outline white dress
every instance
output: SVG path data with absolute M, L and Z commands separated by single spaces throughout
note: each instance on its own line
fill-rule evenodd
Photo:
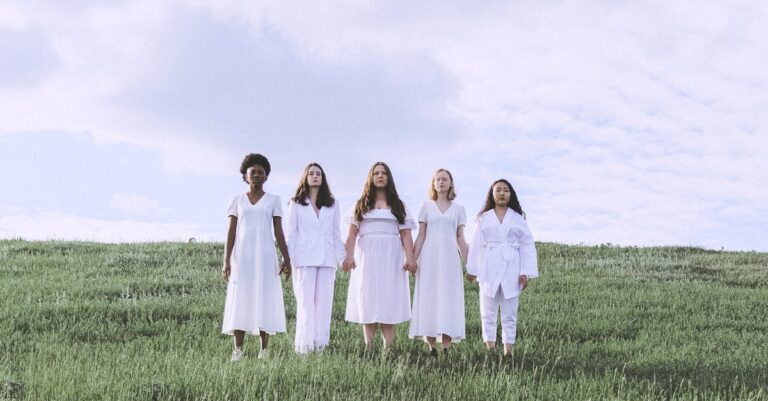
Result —
M 465 337 L 465 320 L 463 274 L 460 256 L 457 244 L 457 227 L 466 225 L 466 214 L 463 206 L 454 203 L 442 214 L 436 203 L 430 200 L 422 204 L 419 211 L 419 222 L 427 225 L 425 238 L 419 257 L 415 283 L 413 311 L 409 329 L 409 338 L 428 337 L 440 338 L 444 334 L 452 337 L 452 341 L 457 342 Z
M 355 221 L 354 208 L 347 215 L 347 222 L 359 227 L 355 256 L 356 268 L 352 270 L 349 281 L 345 318 L 348 321 L 361 324 L 374 323 L 396 324 L 410 320 L 410 292 L 407 272 L 403 268 L 405 260 L 399 231 L 405 229 L 414 230 L 415 223 L 407 208 L 404 224 L 400 224 L 389 209 L 373 209 L 364 215 L 362 222 Z
M 250 334 L 258 334 L 263 331 L 273 334 L 277 332 L 285 332 L 285 316 L 282 289 L 279 276 L 279 268 L 273 231 L 273 217 L 282 217 L 282 211 L 280 197 L 266 193 L 255 205 L 250 204 L 247 194 L 237 195 L 230 203 L 227 215 L 237 217 L 236 237 L 231 260 L 232 268 L 228 283 L 222 328 L 222 334 L 232 334 L 236 330 L 242 330 Z

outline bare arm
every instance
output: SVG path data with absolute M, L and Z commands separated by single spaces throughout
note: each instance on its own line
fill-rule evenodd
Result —
M 468 249 L 468 245 L 465 240 L 464 231 L 465 225 L 460 225 L 457 230 L 457 244 L 462 261 L 466 263 L 467 259 Z
M 228 216 L 229 224 L 225 246 L 225 251 L 222 272 L 225 281 L 228 281 L 229 277 L 231 273 L 231 257 L 233 249 L 236 236 L 237 221 L 237 217 L 233 216 Z
M 404 267 L 404 269 L 412 273 L 416 273 L 417 265 L 416 260 L 414 257 L 414 252 L 413 241 L 410 229 L 404 229 L 400 231 L 401 241 L 404 248 L 406 260 Z
M 348 234 L 345 245 L 346 249 L 346 256 L 344 261 L 342 265 L 342 269 L 346 272 L 348 272 L 352 269 L 357 268 L 354 259 L 354 250 L 359 230 L 358 226 L 351 224 L 349 226 Z
M 286 274 L 286 279 L 291 277 L 291 266 L 290 257 L 282 227 L 282 217 L 278 216 L 273 216 L 273 225 L 275 236 L 277 243 L 279 249 L 283 259 L 280 270 L 279 274 Z
M 420 222 L 419 225 L 419 232 L 415 241 L 414 246 L 414 260 L 418 260 L 421 252 L 426 235 L 427 225 L 426 223 Z

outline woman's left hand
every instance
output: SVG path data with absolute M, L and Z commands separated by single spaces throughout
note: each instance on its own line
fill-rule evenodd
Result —
M 404 268 L 404 270 L 408 271 L 414 274 L 416 273 L 417 267 L 417 262 L 414 260 L 407 260 L 403 268 Z
M 285 274 L 285 276 L 286 280 L 290 278 L 292 273 L 290 260 L 283 260 L 279 273 L 280 274 Z
M 518 280 L 520 285 L 523 290 L 527 287 L 529 281 L 527 275 L 520 275 Z

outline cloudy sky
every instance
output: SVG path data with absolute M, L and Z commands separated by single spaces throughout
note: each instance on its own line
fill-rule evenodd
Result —
M 424 198 L 434 169 L 445 166 L 454 172 L 459 202 L 476 214 L 493 179 L 505 177 L 515 185 L 536 240 L 567 243 L 639 245 L 691 245 L 720 249 L 768 251 L 768 182 L 768 4 L 755 1 L 491 1 L 487 2 L 303 1 L 30 1 L 0 1 L 0 238 L 75 239 L 103 241 L 224 240 L 227 200 L 246 189 L 237 170 L 244 154 L 257 151 L 270 157 L 273 169 L 266 188 L 288 200 L 307 162 L 321 162 L 344 210 L 358 197 L 368 169 L 375 160 L 388 161 L 403 199 L 414 210 Z

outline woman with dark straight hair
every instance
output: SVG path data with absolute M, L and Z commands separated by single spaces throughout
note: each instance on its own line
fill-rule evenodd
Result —
M 345 317 L 347 321 L 362 324 L 366 349 L 371 346 L 377 327 L 381 328 L 385 351 L 390 348 L 394 339 L 396 325 L 410 319 L 410 293 L 407 272 L 416 272 L 411 232 L 415 227 L 415 222 L 398 195 L 390 169 L 384 162 L 377 162 L 370 169 L 361 196 L 347 217 L 349 228 L 346 244 L 346 257 L 343 264 L 344 271 L 351 272 L 349 283 Z
M 467 278 L 471 282 L 477 279 L 480 286 L 479 296 L 483 339 L 489 351 L 495 351 L 497 328 L 497 315 L 501 309 L 502 340 L 504 345 L 504 355 L 511 355 L 516 336 L 518 300 L 521 293 L 528 285 L 529 280 L 538 276 L 537 255 L 534 240 L 526 222 L 525 216 L 515 191 L 511 184 L 506 179 L 499 179 L 492 184 L 487 194 L 485 204 L 476 221 L 473 238 L 470 245 L 467 264 Z
M 285 231 L 289 254 L 293 263 L 293 288 L 296 301 L 296 322 L 295 351 L 300 354 L 321 350 L 329 343 L 334 284 L 337 264 L 344 260 L 345 251 L 340 232 L 340 220 L 339 207 L 332 194 L 324 171 L 318 163 L 310 163 L 305 168 L 295 193 L 288 205 Z

